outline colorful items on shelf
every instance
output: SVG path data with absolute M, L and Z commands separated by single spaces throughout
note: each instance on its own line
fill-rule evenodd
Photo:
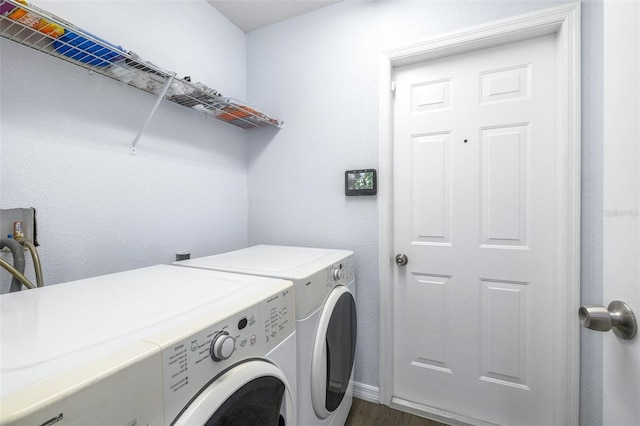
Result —
M 175 103 L 207 114 L 212 117 L 245 129 L 259 127 L 268 124 L 279 127 L 282 123 L 252 108 L 224 97 L 218 91 L 198 82 L 191 82 L 190 77 L 171 80 L 171 84 L 167 87 L 167 82 L 172 74 L 141 58 L 134 52 L 124 50 L 121 46 L 117 46 L 44 11 L 33 5 L 29 5 L 26 0 L 0 0 L 0 18 L 3 24 L 11 20 L 21 24 L 0 27 L 0 35 L 4 36 L 9 34 L 11 39 L 23 44 L 33 47 L 43 38 L 33 38 L 31 31 L 24 31 L 24 27 L 38 31 L 53 39 L 53 43 L 47 44 L 47 48 L 52 45 L 57 52 L 71 59 L 92 67 L 101 68 L 100 73 L 137 88 L 157 95 L 163 93 L 165 98 Z M 29 10 L 24 9 L 17 4 L 27 6 Z M 13 28 L 17 29 L 18 38 Z
M 83 30 L 85 34 L 99 41 L 103 44 L 112 47 L 108 48 L 89 39 L 70 31 L 68 31 L 54 42 L 54 47 L 61 53 L 75 60 L 78 60 L 93 66 L 102 67 L 110 65 L 113 62 L 124 59 L 122 47 L 114 45 L 102 39 Z
M 277 120 L 270 118 L 256 110 L 245 105 L 235 104 L 232 103 L 220 109 L 216 115 L 216 118 L 230 123 L 243 128 L 249 128 L 258 127 L 262 123 L 269 123 L 276 126 L 280 124 Z
M 41 17 L 31 13 L 21 8 L 15 8 L 12 4 L 3 1 L 0 6 L 1 10 L 11 11 L 7 16 L 12 19 L 37 30 L 54 38 L 61 37 L 65 32 L 64 28 L 54 23 L 52 23 Z M 15 0 L 18 2 L 28 7 L 26 0 Z
M 238 119 L 242 119 L 248 117 L 254 111 L 250 108 L 243 106 L 239 106 L 237 107 L 232 105 L 222 108 L 222 112 L 216 117 L 219 119 L 225 121 L 232 121 Z
M 267 122 L 276 126 L 280 124 L 277 119 L 273 119 L 254 109 L 245 105 L 235 104 L 231 104 L 231 105 L 224 107 L 216 118 L 225 121 L 231 122 L 242 121 L 256 124 L 260 122 Z M 247 127 L 256 127 L 251 125 Z
M 0 1 L 0 15 L 4 15 L 12 11 L 17 7 L 7 1 Z

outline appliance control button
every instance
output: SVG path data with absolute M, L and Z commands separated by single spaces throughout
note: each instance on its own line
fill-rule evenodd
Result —
M 336 281 L 338 281 L 343 278 L 343 272 L 341 268 L 335 268 L 333 271 L 333 279 Z
M 217 362 L 228 359 L 233 353 L 235 349 L 235 340 L 226 332 L 221 332 L 216 335 L 213 339 L 210 348 L 210 355 L 213 360 Z
M 238 329 L 241 330 L 245 328 L 247 326 L 248 322 L 247 318 L 245 317 L 243 317 L 238 323 Z
M 242 347 L 246 346 L 247 342 L 247 339 L 246 338 L 242 338 L 239 344 Z
M 252 335 L 250 338 L 250 343 L 252 346 L 256 344 L 257 339 L 256 335 Z

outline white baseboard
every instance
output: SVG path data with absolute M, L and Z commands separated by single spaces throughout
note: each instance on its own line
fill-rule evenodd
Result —
M 393 398 L 389 407 L 418 416 L 441 422 L 442 423 L 453 425 L 477 425 L 490 426 L 490 424 L 484 423 L 477 420 L 458 415 L 434 408 L 397 398 Z M 374 386 L 356 382 L 353 382 L 353 397 L 368 401 L 374 403 L 379 404 L 379 388 Z
M 496 424 L 484 422 L 480 420 L 471 418 L 453 413 L 433 407 L 431 407 L 402 399 L 394 397 L 389 406 L 394 409 L 425 418 L 449 425 L 464 426 L 498 426 Z
M 375 403 L 379 403 L 379 388 L 369 385 L 361 383 L 355 382 L 353 384 L 353 396 L 360 399 Z

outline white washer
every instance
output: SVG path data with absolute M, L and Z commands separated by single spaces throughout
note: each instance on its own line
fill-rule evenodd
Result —
M 296 367 L 292 284 L 288 281 L 160 265 L 0 296 L 1 335 L 0 424 L 150 425 L 189 424 L 222 424 L 226 421 L 246 422 L 249 414 L 272 422 L 295 425 Z
M 300 425 L 344 425 L 351 407 L 353 394 L 353 375 L 357 330 L 357 319 L 355 301 L 355 271 L 352 251 L 280 246 L 261 245 L 218 255 L 181 261 L 174 263 L 181 266 L 281 278 L 293 281 L 294 285 L 298 363 L 298 419 Z

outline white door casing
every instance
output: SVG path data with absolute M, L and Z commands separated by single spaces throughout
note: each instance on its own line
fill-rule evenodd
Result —
M 603 299 L 600 303 L 606 307 L 613 299 L 627 303 L 640 320 L 640 116 L 640 3 L 633 1 L 607 1 L 603 3 L 604 17 L 604 91 L 603 112 L 604 136 L 603 140 L 604 156 L 603 275 Z M 603 425 L 640 425 L 640 333 L 632 340 L 622 340 L 611 332 L 603 334 Z
M 557 249 L 554 261 L 557 269 L 554 283 L 564 283 L 556 286 L 555 304 L 552 309 L 555 327 L 551 330 L 554 360 L 551 367 L 554 376 L 552 417 L 555 424 L 577 424 L 578 407 L 579 331 L 575 315 L 579 300 L 579 243 L 580 119 L 579 3 L 575 3 L 493 23 L 436 38 L 423 43 L 386 52 L 381 58 L 380 165 L 380 215 L 381 219 L 380 240 L 381 314 L 380 401 L 408 411 L 423 412 L 426 407 L 393 395 L 393 352 L 388 350 L 394 343 L 394 309 L 393 219 L 392 164 L 391 93 L 383 84 L 391 81 L 392 68 L 404 65 L 506 44 L 550 34 L 555 34 L 557 54 L 555 72 L 557 84 L 557 121 L 554 136 L 560 148 L 557 152 L 556 164 L 557 188 L 553 196 L 560 207 L 553 216 L 560 229 L 555 242 Z M 463 416 L 458 418 L 447 412 L 432 406 L 429 410 L 432 417 L 453 421 L 474 421 Z M 460 319 L 464 321 L 464 312 L 460 312 Z M 430 95 L 425 92 L 426 105 Z

